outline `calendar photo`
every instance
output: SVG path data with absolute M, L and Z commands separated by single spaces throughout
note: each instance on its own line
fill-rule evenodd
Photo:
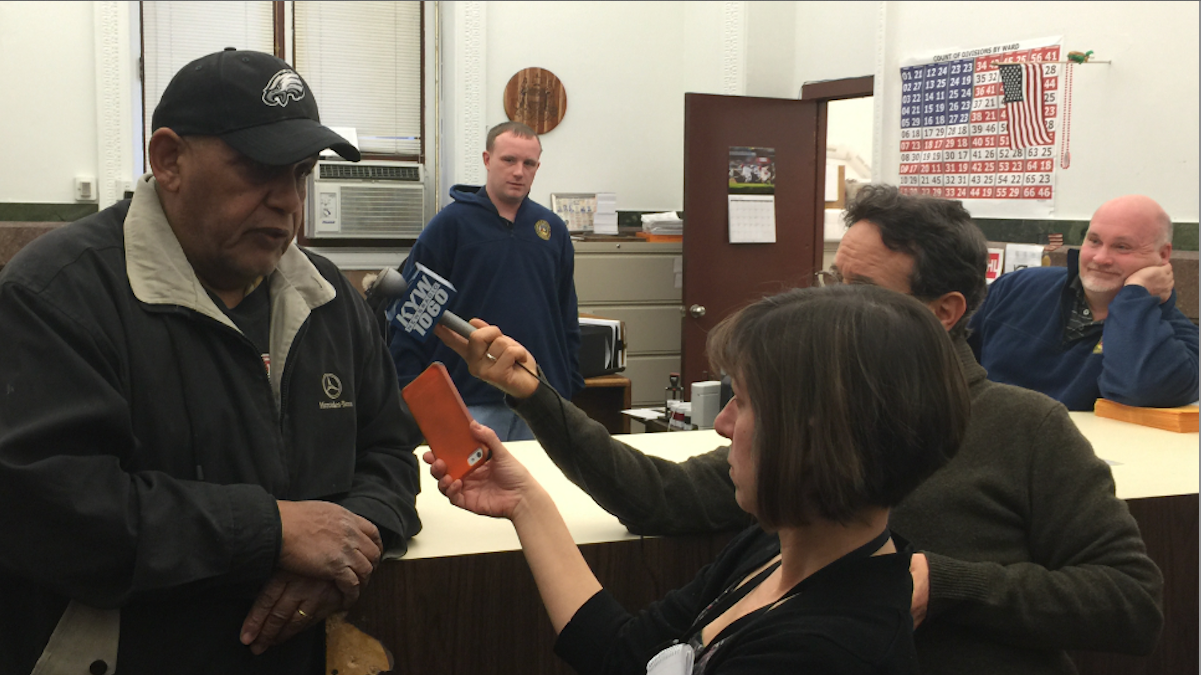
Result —
M 766 195 L 774 194 L 775 174 L 775 148 L 731 146 L 729 152 L 729 194 L 743 194 Z

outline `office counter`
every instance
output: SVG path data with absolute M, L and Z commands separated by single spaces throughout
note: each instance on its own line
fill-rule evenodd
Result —
M 423 531 L 410 541 L 409 549 L 402 561 L 418 559 L 520 550 L 520 544 L 511 524 L 506 520 L 482 517 L 455 507 L 440 493 L 426 465 L 422 462 L 422 484 L 416 507 L 423 520 Z M 553 497 L 575 540 L 579 545 L 638 540 L 639 536 L 631 534 L 611 515 L 606 512 L 581 490 L 564 477 L 535 440 L 505 444 L 511 453 L 531 472 Z M 726 442 L 716 432 L 710 430 L 667 434 L 642 434 L 617 436 L 647 454 L 682 460 L 692 455 L 714 449 Z M 422 448 L 418 450 L 419 457 L 426 449 Z
M 1090 412 L 1070 412 L 1070 416 L 1092 445 L 1097 455 L 1110 463 L 1115 482 L 1117 496 L 1127 501 L 1146 498 L 1185 495 L 1197 495 L 1199 485 L 1198 434 L 1172 432 L 1096 416 Z
M 571 673 L 552 653 L 554 635 L 510 523 L 457 510 L 441 495 L 423 463 L 422 490 L 416 503 L 424 525 L 403 559 L 384 561 L 348 619 L 381 641 L 394 653 L 397 673 Z M 1081 674 L 1197 672 L 1198 435 L 1173 433 L 1093 416 L 1089 413 L 1071 413 L 1075 422 L 1093 443 L 1099 456 L 1110 461 L 1119 496 L 1127 501 L 1141 527 L 1150 552 L 1166 576 L 1164 636 L 1155 654 L 1148 658 L 1129 658 L 1106 654 L 1075 654 Z M 581 550 L 603 585 L 631 610 L 636 610 L 690 580 L 701 566 L 712 560 L 734 533 L 685 537 L 641 538 L 633 535 L 563 476 L 534 441 L 510 443 L 508 447 L 553 496 Z M 713 430 L 621 436 L 623 440 L 649 454 L 680 460 L 725 443 Z
M 1081 675 L 1142 675 L 1198 672 L 1198 515 L 1199 511 L 1198 494 L 1199 473 L 1197 433 L 1176 433 L 1095 416 L 1086 412 L 1071 412 L 1073 420 L 1093 445 L 1097 455 L 1110 462 L 1118 496 L 1126 501 L 1140 528 L 1150 556 L 1160 568 L 1165 578 L 1164 601 L 1165 622 L 1159 645 L 1151 657 L 1141 658 L 1117 654 L 1078 652 L 1072 654 Z

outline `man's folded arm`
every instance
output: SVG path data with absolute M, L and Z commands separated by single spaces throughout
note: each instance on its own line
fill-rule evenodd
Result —
M 1127 285 L 1110 304 L 1102 338 L 1103 366 L 1098 382 L 1102 397 L 1132 406 L 1169 407 L 1188 404 L 1198 400 L 1198 328 L 1175 309 L 1176 293 L 1163 303 L 1141 286 Z

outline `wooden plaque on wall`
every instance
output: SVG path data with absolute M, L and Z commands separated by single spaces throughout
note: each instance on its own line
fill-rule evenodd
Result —
M 564 87 L 558 78 L 548 70 L 536 67 L 522 69 L 512 77 L 506 86 L 504 93 L 504 106 L 506 114 L 510 120 L 520 122 L 530 127 L 538 134 L 543 134 L 555 128 L 565 116 L 567 105 L 567 99 Z

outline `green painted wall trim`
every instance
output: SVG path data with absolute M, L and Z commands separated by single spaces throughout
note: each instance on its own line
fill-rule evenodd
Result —
M 52 204 L 30 203 L 0 203 L 0 221 L 7 222 L 72 222 L 79 219 L 97 212 L 99 207 L 95 204 Z
M 1017 243 L 1046 244 L 1046 235 L 1053 233 L 1064 234 L 1064 245 L 1081 245 L 1090 221 L 1009 219 L 976 218 L 975 221 L 989 241 Z M 1175 223 L 1173 234 L 1173 249 L 1181 251 L 1198 251 L 1198 222 L 1190 223 Z
M 977 218 L 975 221 L 989 241 L 1038 244 L 1046 243 L 1045 236 L 1051 233 L 1062 233 L 1065 245 L 1080 245 L 1088 228 L 1088 221 Z M 0 222 L 72 222 L 98 211 L 97 204 L 58 204 L 0 203 Z M 1197 251 L 1199 242 L 1199 225 L 1195 222 L 1174 224 L 1173 249 L 1184 251 Z M 620 229 L 640 230 L 641 226 L 640 216 L 651 211 L 617 211 Z

